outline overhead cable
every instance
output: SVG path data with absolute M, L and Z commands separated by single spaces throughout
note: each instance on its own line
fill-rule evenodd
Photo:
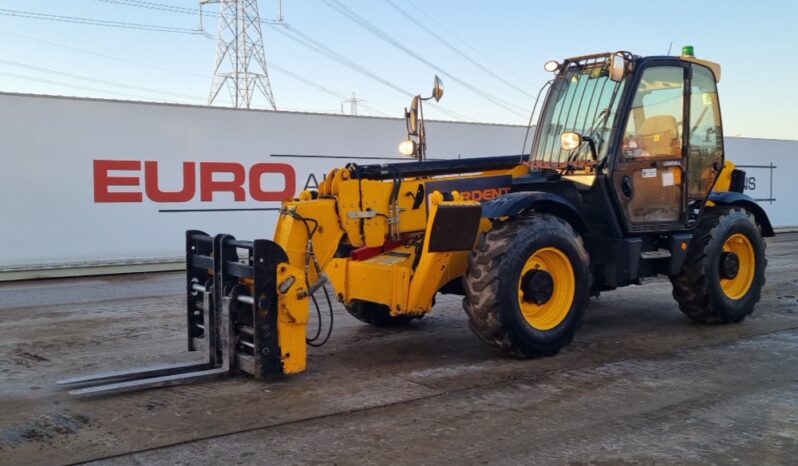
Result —
M 70 23 L 99 26 L 143 30 L 150 31 L 176 33 L 195 35 L 201 35 L 202 31 L 195 29 L 181 28 L 177 27 L 153 25 L 113 21 L 89 18 L 60 15 L 48 14 L 18 10 L 6 9 L 0 9 L 0 15 L 6 16 Z

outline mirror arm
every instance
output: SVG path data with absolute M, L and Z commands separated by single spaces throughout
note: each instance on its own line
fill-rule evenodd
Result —
M 594 161 L 598 161 L 598 154 L 597 147 L 595 141 L 592 137 L 586 136 L 582 136 L 583 141 L 587 142 L 591 151 L 591 156 Z
M 420 162 L 425 159 L 426 145 L 426 139 L 425 122 L 423 108 L 423 103 L 419 101 L 419 109 L 418 132 L 417 130 L 419 141 L 418 140 L 417 158 Z M 421 99 L 422 101 L 426 99 Z

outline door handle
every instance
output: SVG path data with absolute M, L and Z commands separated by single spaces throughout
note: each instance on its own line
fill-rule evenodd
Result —
M 623 194 L 626 198 L 633 198 L 634 190 L 632 182 L 629 176 L 623 176 L 621 183 L 621 190 Z

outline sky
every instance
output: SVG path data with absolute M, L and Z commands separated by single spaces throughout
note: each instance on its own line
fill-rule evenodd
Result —
M 343 99 L 356 92 L 359 114 L 400 117 L 412 94 L 430 95 L 434 74 L 440 74 L 446 89 L 441 103 L 424 107 L 427 118 L 526 125 L 537 91 L 551 75 L 542 69 L 545 61 L 590 53 L 624 50 L 640 55 L 678 54 L 683 45 L 694 45 L 696 56 L 721 63 L 723 70 L 719 87 L 725 135 L 798 140 L 798 96 L 791 77 L 798 75 L 798 2 L 792 0 L 728 1 L 672 0 L 668 2 L 573 0 L 567 2 L 444 0 L 283 0 L 283 15 L 288 27 L 263 25 L 263 37 L 269 75 L 278 110 L 341 113 Z M 214 64 L 218 5 L 206 5 L 200 34 L 200 15 L 161 10 L 164 5 L 198 9 L 197 0 L 0 0 L 0 91 L 207 104 Z M 177 32 L 76 24 L 75 18 L 174 28 Z M 259 0 L 261 19 L 277 17 L 277 0 Z M 60 16 L 58 21 L 24 18 L 20 12 Z M 341 5 L 358 16 L 357 21 L 342 13 Z M 266 101 L 260 98 L 254 104 L 264 107 Z M 324 46 L 329 53 L 317 53 Z

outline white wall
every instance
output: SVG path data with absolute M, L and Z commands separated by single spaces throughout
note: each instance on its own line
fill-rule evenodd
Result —
M 747 186 L 746 193 L 759 201 L 760 205 L 766 210 L 773 225 L 779 227 L 791 227 L 798 226 L 798 210 L 794 204 L 798 198 L 798 181 L 794 178 L 798 172 L 798 141 L 774 140 L 743 138 L 725 138 L 726 157 L 746 171 Z
M 329 169 L 351 162 L 366 164 L 408 159 L 399 156 L 395 147 L 404 137 L 404 122 L 400 119 L 372 118 L 262 111 L 240 111 L 199 107 L 7 94 L 0 94 L 0 217 L 0 279 L 80 273 L 84 266 L 93 274 L 106 264 L 131 264 L 174 263 L 183 253 L 183 236 L 186 229 L 202 229 L 209 233 L 228 232 L 242 239 L 271 238 L 277 214 L 273 211 L 167 212 L 163 210 L 275 208 L 279 202 L 256 202 L 247 191 L 245 201 L 234 201 L 232 193 L 216 193 L 212 202 L 201 201 L 198 175 L 196 195 L 188 202 L 155 203 L 142 194 L 142 202 L 96 202 L 93 162 L 99 160 L 157 161 L 160 190 L 181 190 L 183 162 L 234 162 L 248 169 L 258 163 L 290 164 L 295 172 L 298 191 L 313 174 L 319 181 Z M 776 198 L 762 203 L 775 225 L 798 225 L 798 212 L 790 204 L 798 189 L 789 176 L 798 172 L 798 142 L 727 138 L 727 157 L 741 165 L 776 165 L 771 184 L 769 168 L 747 168 L 754 198 Z M 446 158 L 519 154 L 526 128 L 501 125 L 429 122 L 429 158 Z M 111 171 L 109 175 L 134 177 L 140 186 L 119 186 L 115 191 L 144 192 L 143 165 L 141 171 Z M 263 190 L 280 191 L 285 185 L 280 175 L 267 175 L 260 180 Z
M 295 169 L 297 190 L 302 188 L 312 173 L 318 181 L 332 168 L 351 162 L 366 164 L 409 159 L 397 153 L 397 146 L 404 138 L 404 120 L 261 111 L 240 111 L 199 107 L 4 94 L 0 94 L 0 146 L 3 155 L 0 176 L 0 276 L 39 276 L 54 273 L 26 272 L 41 269 L 60 269 L 111 263 L 136 263 L 175 259 L 184 253 L 184 230 L 200 229 L 212 234 L 226 231 L 240 238 L 271 238 L 277 216 L 275 211 L 162 212 L 175 209 L 279 208 L 279 202 L 256 202 L 247 194 L 247 201 L 235 202 L 232 193 L 217 193 L 212 202 L 201 202 L 199 193 L 188 203 L 155 203 L 144 197 L 143 202 L 95 202 L 93 171 L 94 160 L 157 161 L 161 190 L 181 190 L 183 161 L 236 162 L 248 169 L 258 163 L 288 163 Z M 524 128 L 504 125 L 429 122 L 429 158 L 486 155 L 506 155 L 520 152 Z M 115 188 L 124 191 L 144 191 L 143 172 L 113 171 L 112 176 L 137 176 L 141 186 Z M 285 186 L 281 175 L 263 177 L 263 189 L 279 191 Z M 274 155 L 321 155 L 339 158 L 278 157 Z

